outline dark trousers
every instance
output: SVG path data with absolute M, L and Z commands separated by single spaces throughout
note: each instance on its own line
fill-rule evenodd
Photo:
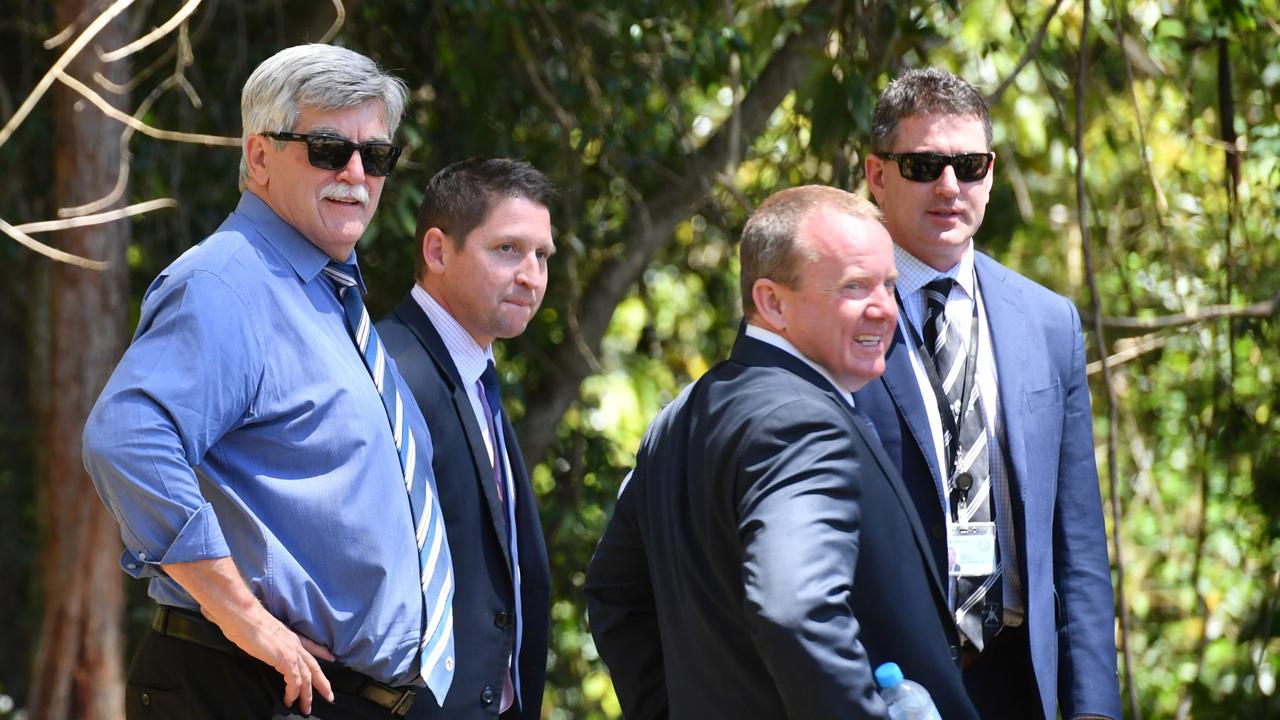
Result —
M 974 662 L 963 670 L 963 680 L 970 697 L 983 720 L 1040 720 L 1044 717 L 1031 664 L 1028 635 L 1025 626 L 1007 627 L 990 640 Z
M 273 668 L 245 654 L 220 651 L 185 640 L 150 631 L 143 640 L 129 670 L 126 691 L 126 717 L 130 720 L 268 720 L 300 713 L 295 702 L 293 710 L 283 707 L 284 682 Z M 312 717 L 324 720 L 368 720 L 392 718 L 388 711 L 364 699 L 335 693 L 335 704 L 324 701 L 317 692 L 313 696 Z

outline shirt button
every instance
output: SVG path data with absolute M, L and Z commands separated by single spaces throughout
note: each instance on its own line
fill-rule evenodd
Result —
M 485 686 L 482 691 L 480 698 L 483 705 L 487 706 L 493 703 L 495 696 L 495 692 L 491 686 Z
M 932 529 L 932 534 L 934 538 L 940 540 L 945 538 L 946 532 L 944 527 L 940 524 L 935 524 Z
M 501 611 L 494 615 L 494 625 L 500 628 L 505 628 L 511 623 L 511 617 L 507 612 Z

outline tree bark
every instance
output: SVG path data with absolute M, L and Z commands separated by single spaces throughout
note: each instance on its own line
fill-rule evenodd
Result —
M 543 460 L 554 439 L 556 426 L 578 395 L 580 384 L 592 371 L 584 349 L 596 355 L 615 308 L 645 270 L 655 253 L 671 240 L 675 227 L 706 199 L 722 170 L 739 159 L 735 156 L 763 130 L 770 115 L 807 73 L 835 26 L 831 19 L 840 12 L 841 0 L 812 0 L 802 14 L 804 25 L 770 59 L 735 112 L 706 143 L 686 159 L 687 170 L 676 173 L 685 179 L 651 195 L 642 206 L 634 208 L 624 227 L 625 249 L 616 259 L 605 263 L 584 283 L 577 342 L 570 340 L 557 346 L 548 365 L 553 370 L 541 386 L 534 390 L 519 431 L 528 466 Z M 731 142 L 731 130 L 736 129 L 739 142 Z
M 81 462 L 81 433 L 87 415 L 125 347 L 128 289 L 126 254 L 130 228 L 126 221 L 61 232 L 56 240 L 62 248 L 79 255 L 111 261 L 111 269 L 99 273 L 63 264 L 49 266 L 47 374 L 40 428 L 45 453 L 40 471 L 40 510 L 43 532 L 42 571 L 45 609 L 28 701 L 31 717 L 37 720 L 121 720 L 124 716 L 123 673 L 123 577 L 118 566 L 120 542 L 117 526 L 97 497 Z M 120 139 L 121 127 L 63 86 L 54 93 L 54 198 L 59 207 L 78 205 L 105 195 L 114 186 L 121 156 Z M 69 68 L 69 74 L 91 85 L 94 71 L 119 84 L 127 80 L 127 60 L 104 66 L 91 49 L 80 55 Z M 107 50 L 126 44 L 127 18 L 119 16 L 97 36 L 96 43 Z M 98 4 L 90 0 L 58 0 L 55 9 L 59 28 Z M 107 95 L 119 108 L 127 107 L 128 97 Z

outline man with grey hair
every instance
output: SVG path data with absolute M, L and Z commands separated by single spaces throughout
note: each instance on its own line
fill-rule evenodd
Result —
M 133 577 L 150 579 L 149 592 L 158 604 L 152 627 L 133 660 L 126 697 L 128 717 L 265 718 L 299 712 L 326 719 L 401 717 L 414 700 L 443 703 L 453 675 L 452 564 L 431 469 L 432 447 L 425 421 L 369 322 L 354 246 L 365 230 L 400 151 L 391 141 L 405 103 L 405 85 L 356 52 L 328 45 L 306 45 L 283 50 L 258 66 L 241 94 L 244 135 L 240 203 L 217 231 L 172 263 L 147 289 L 135 338 L 97 402 L 84 430 L 84 461 L 100 495 L 120 524 L 125 547 L 121 566 Z
M 715 366 L 664 409 L 649 428 L 587 574 L 586 593 L 592 633 L 628 718 L 793 718 L 801 720 L 884 718 L 886 707 L 876 692 L 871 669 L 890 660 L 928 689 L 943 717 L 954 720 L 979 717 L 969 702 L 950 648 L 959 642 L 925 537 L 906 490 L 863 419 L 855 412 L 850 393 L 879 376 L 895 322 L 893 246 L 871 203 L 835 188 L 809 186 L 780 191 L 761 204 L 743 230 L 740 254 L 745 327 L 728 360 Z
M 1071 302 L 997 263 L 974 247 L 993 185 L 992 128 L 984 98 L 969 83 L 939 68 L 912 69 L 889 84 L 875 107 L 866 177 L 897 247 L 899 321 L 884 375 L 858 392 L 857 403 L 869 417 L 904 480 L 926 527 L 936 564 L 944 568 L 954 620 L 963 638 L 959 652 L 965 683 L 984 720 L 1043 718 L 1120 718 L 1112 588 L 1094 452 L 1084 344 L 1079 315 Z

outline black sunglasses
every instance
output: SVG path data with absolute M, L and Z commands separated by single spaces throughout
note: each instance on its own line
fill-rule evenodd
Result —
M 994 159 L 994 153 L 965 153 L 953 155 L 946 155 L 928 152 L 915 152 L 911 153 L 875 153 L 882 158 L 897 162 L 900 173 L 905 179 L 916 182 L 932 182 L 940 177 L 945 167 L 949 165 L 953 167 L 957 180 L 963 182 L 973 182 L 986 178 Z
M 272 139 L 284 141 L 299 141 L 307 143 L 309 164 L 317 168 L 327 170 L 338 170 L 346 166 L 354 151 L 359 151 L 364 171 L 369 176 L 386 176 L 391 173 L 401 152 L 400 147 L 384 142 L 355 143 L 347 139 L 330 135 L 302 134 L 286 132 L 270 132 L 262 134 Z

